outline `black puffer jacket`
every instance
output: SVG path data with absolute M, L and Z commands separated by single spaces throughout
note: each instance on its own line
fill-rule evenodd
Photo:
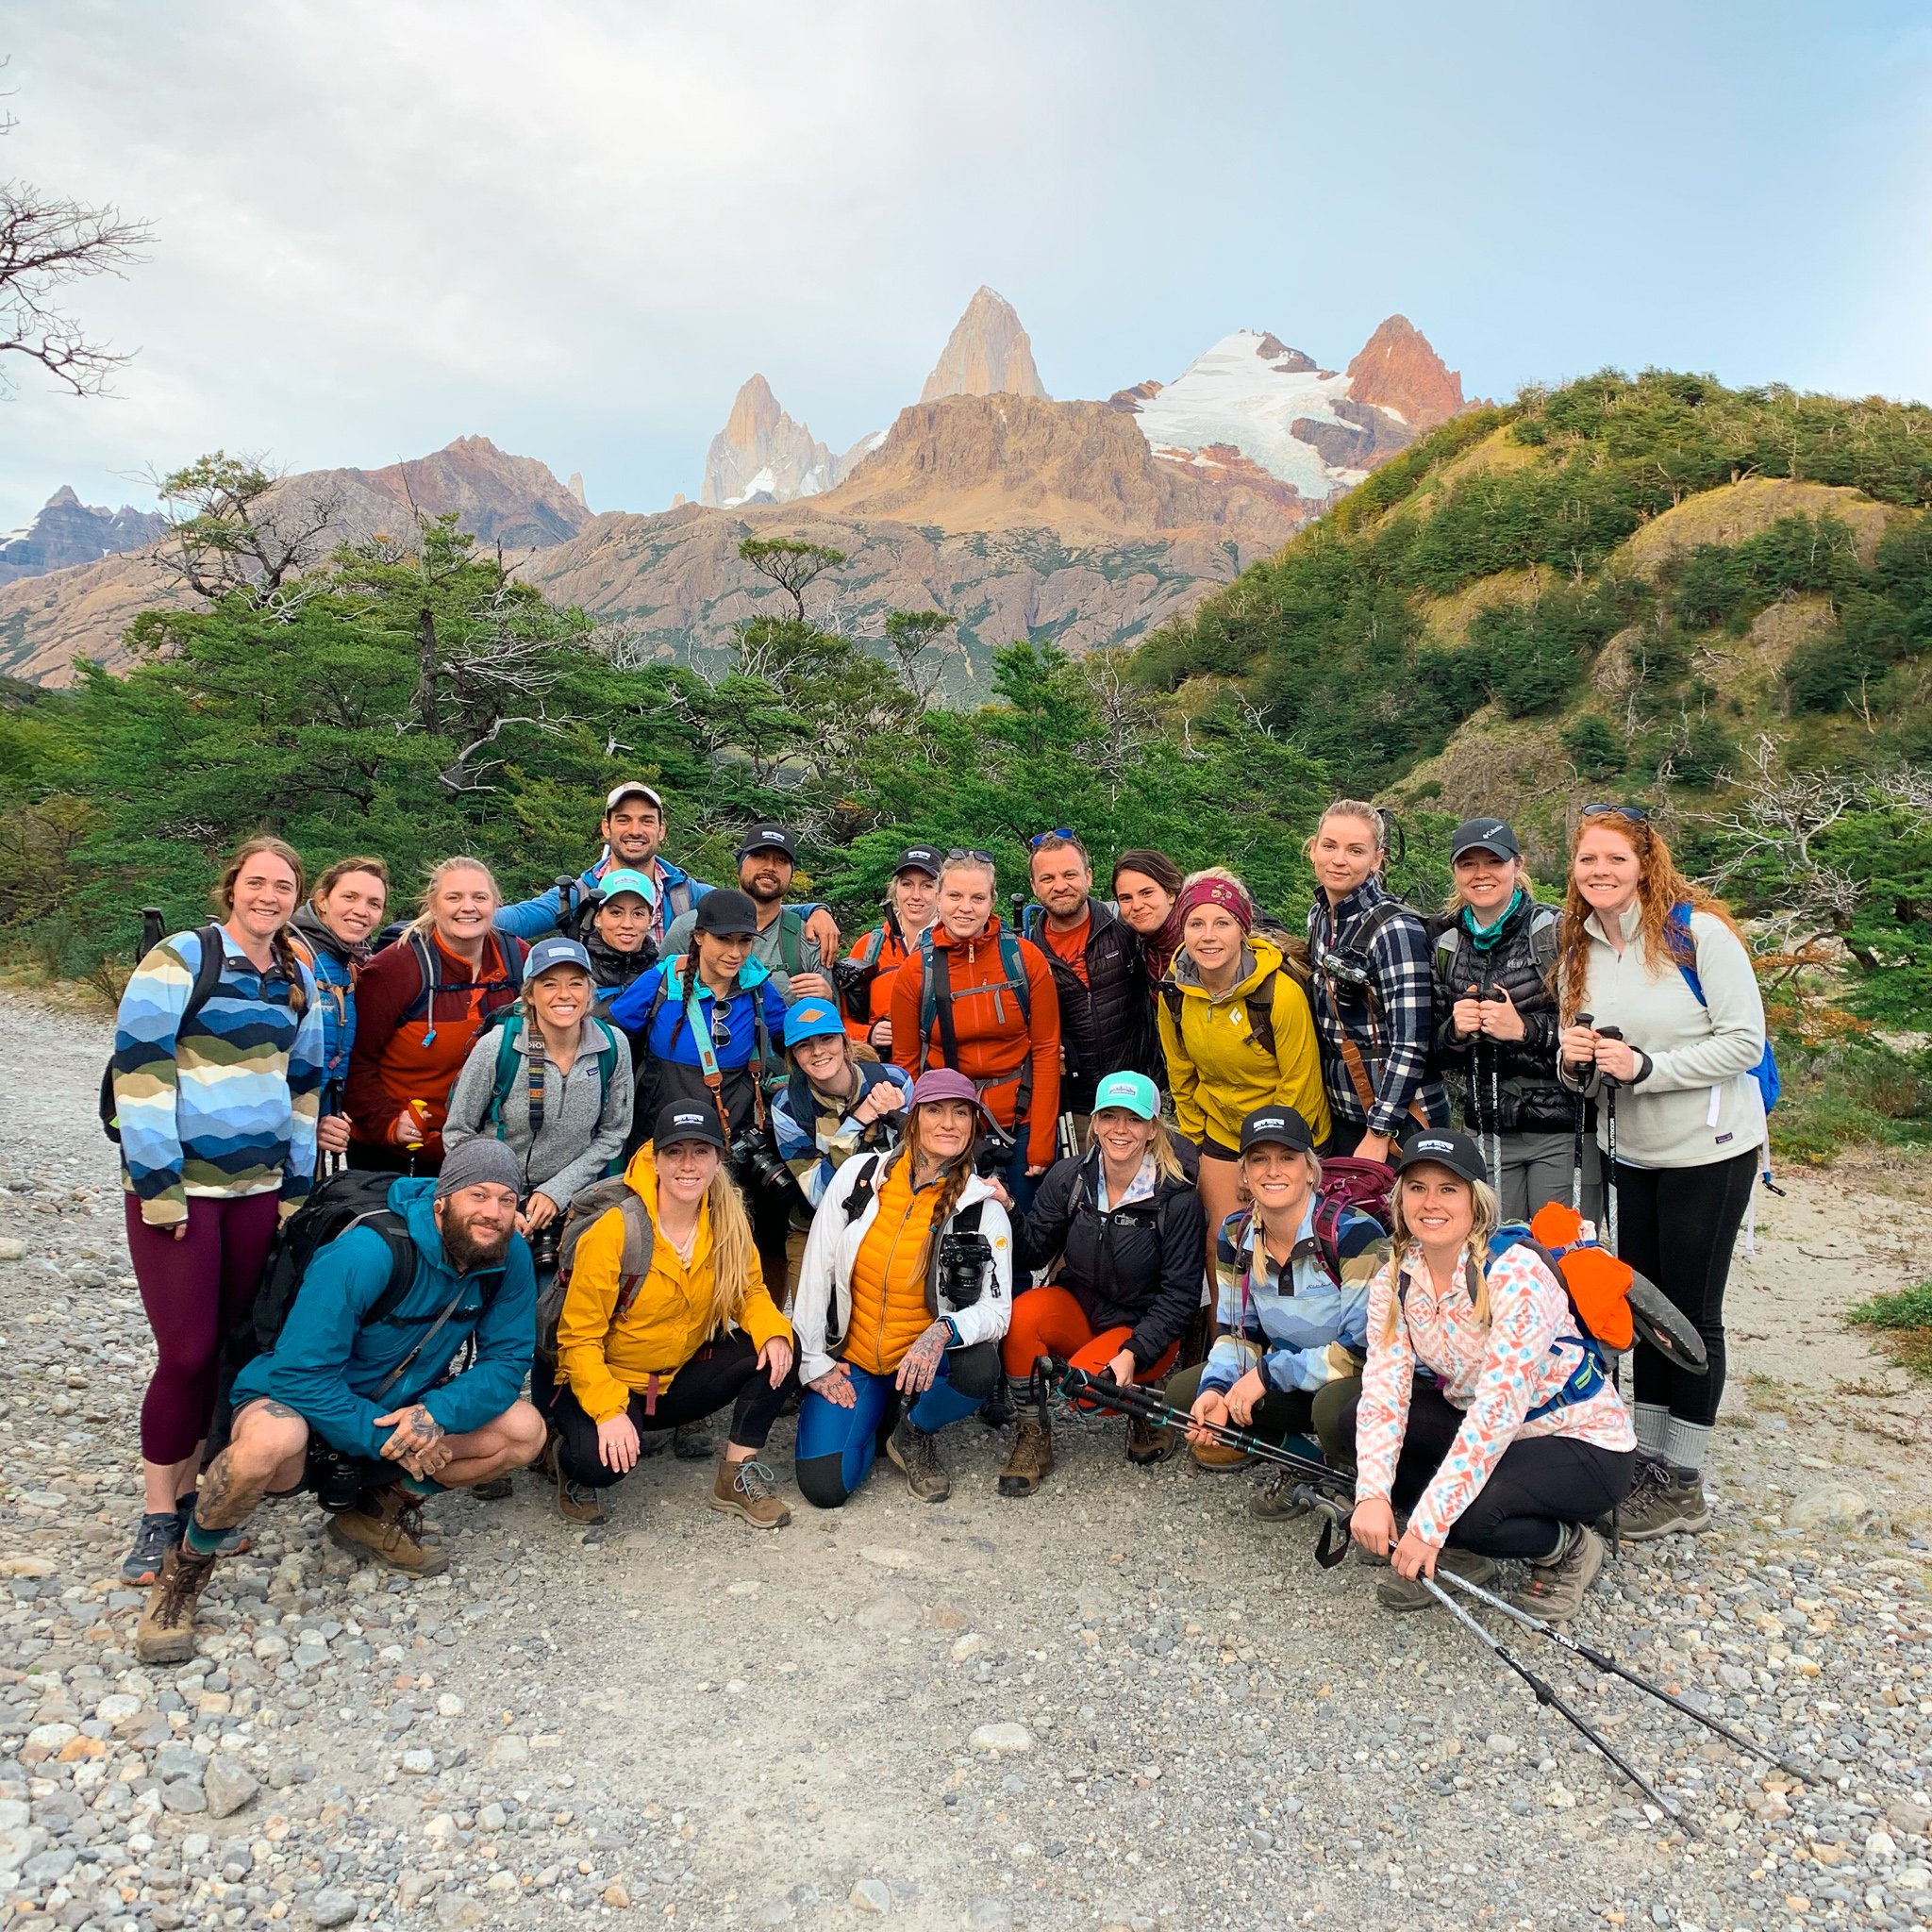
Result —
M 1157 1180 L 1154 1196 L 1102 1215 L 1097 1206 L 1101 1159 L 1099 1150 L 1056 1162 L 1041 1181 L 1032 1208 L 1015 1220 L 1021 1268 L 1030 1272 L 1061 1259 L 1054 1283 L 1072 1292 L 1096 1333 L 1124 1325 L 1133 1328 L 1128 1343 L 1140 1371 L 1153 1365 L 1182 1335 L 1200 1306 L 1207 1225 L 1205 1212 L 1192 1180 L 1192 1150 L 1182 1143 L 1175 1150 L 1191 1176 L 1188 1181 Z
M 1554 962 L 1558 912 L 1524 894 L 1491 947 L 1479 951 L 1460 914 L 1443 924 L 1432 940 L 1436 1058 L 1453 1096 L 1458 1120 L 1473 1133 L 1536 1133 L 1568 1131 L 1574 1125 L 1575 1098 L 1556 1080 L 1558 1004 L 1542 961 Z M 1487 997 L 1505 991 L 1524 1023 L 1522 1041 L 1499 1041 L 1480 1036 L 1457 1039 L 1452 1008 L 1474 986 Z
M 1027 907 L 1024 932 L 1046 955 L 1058 992 L 1064 1069 L 1060 1104 L 1064 1111 L 1090 1113 L 1097 1082 L 1112 1072 L 1134 1071 L 1158 1078 L 1152 1005 L 1143 956 L 1138 938 L 1107 903 L 1090 897 L 1085 982 L 1047 941 L 1043 911 L 1037 905 Z

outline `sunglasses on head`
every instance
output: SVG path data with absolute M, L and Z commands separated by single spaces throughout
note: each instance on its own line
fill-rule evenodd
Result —
M 947 861 L 969 860 L 978 861 L 991 866 L 996 866 L 997 861 L 993 854 L 975 848 L 953 848 L 946 855 Z
M 1645 808 L 1619 803 L 1596 802 L 1585 804 L 1582 808 L 1583 818 L 1607 815 L 1617 816 L 1635 824 L 1647 824 L 1651 815 Z
M 1059 827 L 1042 831 L 1032 836 L 1028 842 L 1030 849 L 1037 850 L 1049 839 L 1058 839 L 1077 844 L 1077 836 L 1071 828 Z

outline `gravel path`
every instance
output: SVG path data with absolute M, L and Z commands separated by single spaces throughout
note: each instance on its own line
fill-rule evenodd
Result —
M 1061 1429 L 1062 1465 L 1030 1504 L 992 1492 L 1003 1444 L 974 1424 L 950 1433 L 955 1499 L 925 1508 L 885 1469 L 846 1511 L 760 1537 L 701 1507 L 708 1470 L 658 1457 L 622 1489 L 605 1532 L 569 1529 L 532 1479 L 504 1505 L 456 1495 L 436 1506 L 454 1560 L 448 1576 L 417 1585 L 352 1566 L 299 1502 L 263 1512 L 253 1553 L 225 1565 L 207 1601 L 200 1657 L 169 1672 L 131 1664 L 138 1597 L 115 1574 L 138 1504 L 133 1424 L 150 1348 L 125 1260 L 113 1161 L 92 1119 L 105 1027 L 7 993 L 0 1017 L 0 1334 L 11 1367 L 0 1415 L 0 1915 L 73 1926 L 324 1925 L 547 1927 L 646 1918 L 674 1924 L 1166 1928 L 1673 1925 L 1714 1931 L 1817 1922 L 1907 1926 L 1932 1919 L 1932 1603 L 1927 1596 L 1926 1402 L 1835 1322 L 1849 1300 L 1907 1278 L 1930 1231 L 1907 1168 L 1850 1164 L 1770 1204 L 1737 1291 L 1740 1366 L 1719 1441 L 1717 1528 L 1615 1562 L 1580 1627 L 1613 1653 L 1796 1751 L 1822 1781 L 1799 1786 L 1524 1637 L 1527 1660 L 1568 1688 L 1698 1824 L 1693 1835 L 1653 1813 L 1444 1619 L 1382 1614 L 1369 1569 L 1316 1570 L 1306 1527 L 1263 1528 L 1245 1515 L 1246 1478 L 1127 1467 L 1118 1429 Z

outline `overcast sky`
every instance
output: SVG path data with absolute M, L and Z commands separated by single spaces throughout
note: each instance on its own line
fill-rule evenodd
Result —
M 1613 365 L 1669 365 L 1843 391 L 1932 396 L 1932 17 L 1910 4 L 1332 5 L 1115 0 L 817 0 L 811 5 L 411 4 L 411 0 L 201 0 L 190 9 L 89 0 L 16 0 L 0 25 L 18 126 L 0 147 L 0 172 L 154 222 L 154 252 L 125 282 L 81 287 L 73 304 L 94 329 L 139 352 L 108 402 L 66 399 L 24 363 L 0 411 L 0 527 L 24 520 L 63 481 L 95 503 L 149 500 L 132 475 L 223 445 L 296 468 L 392 462 L 473 432 L 585 477 L 591 508 L 654 509 L 698 487 L 706 446 L 753 370 L 835 450 L 889 423 L 917 390 L 974 288 L 991 282 L 1017 306 L 1052 393 L 1092 397 L 1150 375 L 1167 379 L 1229 328 L 1261 326 L 1339 367 L 1385 314 L 1406 312 L 1478 395 Z

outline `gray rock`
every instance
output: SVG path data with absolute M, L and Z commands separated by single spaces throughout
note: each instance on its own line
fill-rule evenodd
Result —
M 998 1755 L 1031 1751 L 1033 1740 L 1031 1735 L 1024 1725 L 1010 1722 L 995 1722 L 978 1725 L 968 1738 L 969 1747 L 975 1750 L 984 1750 Z
M 868 1914 L 886 1914 L 891 1908 L 892 1901 L 891 1888 L 884 1882 L 875 1878 L 866 1878 L 857 1882 L 848 1895 L 848 1901 L 856 1909 Z
M 218 1753 L 209 1760 L 203 1786 L 209 1815 L 217 1820 L 227 1817 L 250 1804 L 259 1789 L 257 1779 L 228 1755 Z
M 965 1915 L 965 1923 L 972 1932 L 1010 1932 L 1014 1923 L 1011 1907 L 1006 1900 L 991 1896 L 979 1896 L 972 1900 Z
M 166 1809 L 180 1814 L 195 1814 L 207 1811 L 208 1803 L 203 1787 L 184 1779 L 166 1784 L 161 1788 L 161 1800 Z
M 863 1629 L 895 1635 L 908 1634 L 921 1626 L 922 1614 L 917 1605 L 902 1591 L 889 1591 L 864 1605 L 855 1613 L 854 1621 Z
M 358 1900 L 354 1892 L 342 1887 L 329 1887 L 317 1891 L 305 1902 L 303 1908 L 311 1922 L 318 1927 L 328 1928 L 343 1924 L 354 1919 L 358 1908 Z
M 1874 1519 L 1877 1512 L 1862 1492 L 1842 1483 L 1825 1482 L 1807 1492 L 1785 1512 L 1787 1524 L 1796 1529 L 1815 1529 L 1825 1525 L 1855 1526 Z

